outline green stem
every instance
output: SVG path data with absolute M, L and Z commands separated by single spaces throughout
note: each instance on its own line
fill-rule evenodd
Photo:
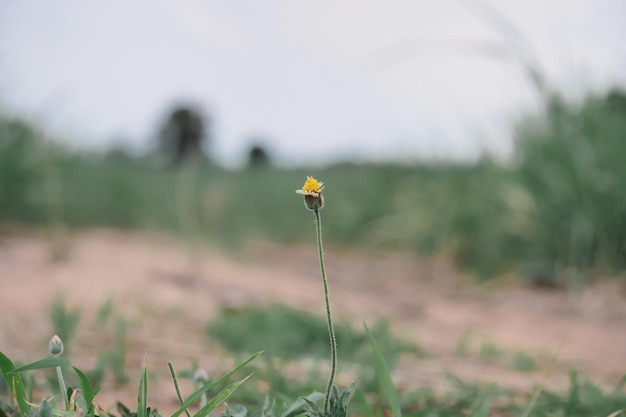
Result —
M 337 364 L 337 353 L 336 340 L 332 318 L 329 297 L 329 292 L 327 279 L 325 269 L 322 240 L 321 225 L 321 220 L 319 210 L 314 210 L 316 222 L 317 240 L 318 249 L 321 273 L 323 282 L 327 321 L 330 341 L 331 353 L 331 370 L 326 390 L 324 408 L 325 415 L 328 415 L 329 409 L 330 394 L 334 381 Z
M 69 400 L 67 394 L 67 389 L 64 380 L 61 367 L 56 367 L 56 370 L 62 396 L 66 407 L 66 411 L 70 411 L 70 407 Z

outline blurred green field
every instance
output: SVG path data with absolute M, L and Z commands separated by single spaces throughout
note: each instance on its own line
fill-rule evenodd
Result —
M 445 256 L 480 279 L 513 273 L 539 285 L 579 288 L 598 278 L 623 277 L 626 254 L 626 94 L 615 89 L 604 95 L 587 97 L 582 103 L 570 103 L 557 96 L 550 98 L 542 112 L 523 118 L 517 126 L 515 157 L 508 163 L 497 163 L 487 158 L 471 164 L 420 163 L 413 166 L 338 164 L 326 167 L 291 169 L 256 169 L 226 170 L 209 163 L 181 169 L 159 166 L 149 157 L 135 158 L 119 153 L 98 154 L 75 151 L 43 140 L 30 124 L 6 117 L 0 121 L 0 222 L 42 226 L 56 230 L 60 228 L 110 227 L 165 230 L 193 240 L 203 240 L 226 246 L 236 246 L 256 237 L 284 243 L 311 242 L 313 221 L 302 214 L 302 201 L 293 193 L 309 174 L 325 182 L 324 234 L 327 246 L 414 251 L 419 254 Z

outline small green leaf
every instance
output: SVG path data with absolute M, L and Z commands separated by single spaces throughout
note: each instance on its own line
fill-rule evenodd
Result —
M 12 399 L 16 402 L 19 409 L 22 415 L 28 415 L 30 408 L 26 400 L 26 394 L 23 383 L 18 374 L 14 374 L 15 366 L 11 360 L 0 351 L 0 369 L 6 382 L 9 387 Z
M 38 417 L 53 417 L 53 411 L 52 407 L 48 401 L 44 399 L 40 404 L 37 414 Z
M 195 401 L 204 393 L 211 389 L 213 387 L 221 383 L 240 369 L 252 361 L 257 357 L 263 353 L 263 350 L 253 355 L 243 362 L 238 365 L 230 371 L 218 379 L 211 383 L 205 385 L 197 390 L 188 397 L 177 411 L 173 413 L 171 417 L 177 417 L 181 414 Z
M 87 415 L 93 417 L 94 413 L 93 399 L 95 395 L 94 390 L 88 377 L 78 368 L 74 367 L 74 369 L 79 378 L 81 383 L 82 393 L 88 408 L 87 411 Z
M 116 407 L 118 411 L 122 417 L 131 417 L 133 413 L 132 413 L 128 407 L 127 407 L 122 403 L 118 401 Z
M 249 379 L 252 374 L 251 374 L 241 380 L 236 382 L 229 385 L 217 394 L 203 407 L 193 416 L 195 417 L 205 417 L 218 406 L 224 402 L 242 383 Z
M 341 403 L 346 406 L 350 403 L 358 386 L 358 379 L 354 379 L 356 380 L 353 380 L 349 387 L 341 393 L 340 400 Z
M 322 412 L 318 404 L 320 402 L 324 400 L 324 394 L 320 392 L 314 392 L 305 397 L 302 397 L 295 401 L 282 413 L 280 417 L 292 417 L 302 412 L 304 408 L 305 404 L 307 404 L 315 411 Z

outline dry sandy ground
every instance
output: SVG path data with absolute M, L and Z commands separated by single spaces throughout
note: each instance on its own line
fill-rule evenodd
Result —
M 124 387 L 105 379 L 99 399 L 104 406 L 111 409 L 117 399 L 132 405 L 136 400 L 136 384 L 142 362 L 157 377 L 150 380 L 149 401 L 164 414 L 176 409 L 176 399 L 166 366 L 170 360 L 180 369 L 189 368 L 194 360 L 216 375 L 232 365 L 221 357 L 219 345 L 206 339 L 205 326 L 222 308 L 277 302 L 323 314 L 324 309 L 315 248 L 311 247 L 286 247 L 260 243 L 251 244 L 243 252 L 226 254 L 213 248 L 194 248 L 164 235 L 98 230 L 72 235 L 66 260 L 51 261 L 50 242 L 33 232 L 5 233 L 0 243 L 0 350 L 14 359 L 35 360 L 46 354 L 47 342 L 52 335 L 49 313 L 54 298 L 62 294 L 70 308 L 80 308 L 82 317 L 74 347 L 73 362 L 83 369 L 92 367 L 99 350 L 112 344 L 113 331 L 101 332 L 93 326 L 96 312 L 109 297 L 115 301 L 115 314 L 129 319 L 128 352 L 130 383 Z M 576 295 L 556 291 L 534 290 L 510 285 L 480 289 L 464 284 L 467 280 L 443 261 L 422 260 L 403 254 L 356 253 L 326 249 L 332 303 L 337 317 L 360 324 L 362 320 L 372 323 L 383 316 L 390 319 L 395 334 L 420 344 L 430 355 L 425 359 L 405 358 L 393 376 L 400 388 L 427 386 L 444 390 L 447 371 L 466 379 L 494 382 L 528 393 L 537 382 L 552 388 L 564 388 L 569 367 L 575 366 L 597 382 L 609 386 L 616 383 L 626 370 L 626 306 L 623 289 L 611 282 Z M 515 372 L 507 361 L 481 358 L 478 352 L 483 343 L 491 343 L 510 352 L 524 352 L 534 357 L 543 366 L 535 372 Z M 459 356 L 455 351 L 463 340 L 471 347 L 469 356 Z M 189 394 L 191 388 L 184 380 L 182 389 Z M 352 377 L 343 372 L 340 383 Z

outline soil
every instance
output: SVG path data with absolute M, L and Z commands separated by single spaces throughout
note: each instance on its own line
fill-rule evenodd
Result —
M 49 309 L 56 298 L 61 296 L 69 307 L 81 310 L 81 319 L 72 348 L 72 362 L 82 370 L 94 367 L 99 351 L 113 344 L 114 326 L 103 329 L 95 324 L 98 311 L 107 300 L 114 300 L 114 316 L 128 319 L 127 369 L 130 380 L 127 385 L 118 385 L 107 374 L 97 400 L 111 411 L 118 399 L 133 407 L 136 401 L 136 387 L 141 366 L 145 363 L 149 371 L 149 402 L 165 415 L 177 408 L 177 401 L 166 363 L 171 361 L 179 369 L 189 369 L 194 361 L 216 376 L 233 366 L 217 343 L 206 338 L 205 325 L 223 309 L 278 302 L 323 315 L 323 295 L 316 250 L 311 246 L 283 246 L 262 242 L 251 243 L 241 250 L 226 252 L 215 248 L 195 246 L 160 234 L 97 230 L 81 232 L 61 241 L 23 230 L 0 234 L 0 350 L 15 360 L 30 361 L 45 357 L 52 332 Z M 526 395 L 538 384 L 553 389 L 566 389 L 569 369 L 574 367 L 602 386 L 613 387 L 626 371 L 626 307 L 624 289 L 617 281 L 606 280 L 580 293 L 530 288 L 502 280 L 496 285 L 478 287 L 442 259 L 421 259 L 402 253 L 363 253 L 325 248 L 334 315 L 340 320 L 349 320 L 358 326 L 387 317 L 396 335 L 418 344 L 429 354 L 424 358 L 406 355 L 393 375 L 399 389 L 426 387 L 445 391 L 448 372 L 470 381 L 495 382 Z M 514 370 L 510 359 L 523 354 L 532 357 L 539 367 L 529 371 Z M 350 370 L 340 370 L 339 385 L 351 380 Z M 192 392 L 188 381 L 181 380 L 183 393 Z

